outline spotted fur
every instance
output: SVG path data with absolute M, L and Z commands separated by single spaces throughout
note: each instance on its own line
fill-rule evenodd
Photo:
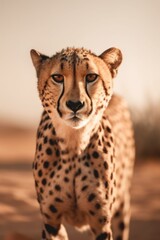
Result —
M 116 95 L 112 95 L 113 89 L 113 80 L 112 78 L 116 76 L 118 68 L 122 60 L 122 55 L 119 49 L 112 48 L 97 56 L 90 51 L 83 49 L 67 48 L 51 57 L 47 57 L 31 49 L 31 54 L 32 60 L 37 72 L 39 95 L 43 105 L 44 109 L 39 127 L 37 133 L 37 142 L 35 158 L 33 165 L 33 170 L 38 201 L 40 205 L 43 223 L 42 240 L 64 240 L 68 239 L 63 223 L 65 221 L 74 226 L 80 228 L 87 225 L 93 234 L 93 238 L 97 240 L 127 240 L 128 236 L 130 215 L 130 190 L 134 161 L 134 141 L 131 121 L 129 112 L 125 101 L 120 97 Z

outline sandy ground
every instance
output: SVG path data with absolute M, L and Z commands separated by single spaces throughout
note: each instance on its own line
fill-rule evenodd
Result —
M 0 239 L 5 239 L 10 240 L 9 234 L 15 232 L 25 235 L 34 240 L 40 239 L 41 231 L 41 218 L 39 212 L 39 208 L 36 199 L 32 174 L 31 165 L 34 153 L 35 141 L 35 131 L 12 131 L 12 133 L 4 131 L 0 128 L 1 132 L 0 139 Z M 131 225 L 130 240 L 160 240 L 160 161 L 151 160 L 137 164 L 136 164 L 132 190 L 132 216 Z M 77 232 L 70 227 L 67 227 L 70 239 L 71 240 L 89 239 L 88 233 L 81 234 Z M 22 240 L 20 236 L 16 236 L 15 240 Z

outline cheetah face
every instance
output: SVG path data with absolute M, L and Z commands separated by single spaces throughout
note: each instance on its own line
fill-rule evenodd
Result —
M 89 51 L 82 49 L 68 48 L 50 58 L 35 51 L 36 50 L 31 50 L 31 54 L 32 60 L 37 72 L 38 82 L 38 87 L 40 98 L 45 109 L 53 120 L 54 121 L 56 115 L 63 120 L 68 125 L 74 128 L 80 128 L 87 124 L 89 121 L 100 113 L 102 113 L 107 106 L 112 94 L 112 78 L 116 76 L 117 70 L 122 60 L 122 55 L 119 49 L 113 48 L 107 50 L 99 56 L 97 56 Z

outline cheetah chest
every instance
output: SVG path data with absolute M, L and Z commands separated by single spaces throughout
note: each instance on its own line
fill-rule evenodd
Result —
M 71 153 L 65 149 L 61 149 L 56 141 L 50 139 L 50 145 L 42 144 L 42 139 L 44 142 L 44 135 L 37 147 L 38 151 L 35 163 L 34 175 L 36 180 L 38 200 L 41 204 L 41 210 L 44 215 L 49 218 L 54 218 L 52 217 L 60 218 L 64 217 L 69 222 L 79 227 L 88 222 L 88 218 L 94 215 L 108 204 L 109 204 L 109 196 L 111 190 L 113 193 L 113 170 L 114 166 L 113 161 L 113 153 L 112 142 L 100 134 L 96 134 L 89 145 L 87 147 L 81 154 Z

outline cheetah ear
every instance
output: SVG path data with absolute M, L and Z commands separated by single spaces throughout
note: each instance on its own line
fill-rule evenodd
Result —
M 49 57 L 40 53 L 33 49 L 30 51 L 31 58 L 34 66 L 37 71 L 39 70 L 39 66 L 46 60 L 50 58 Z
M 111 74 L 113 78 L 116 77 L 118 71 L 118 67 L 119 67 L 122 61 L 122 54 L 120 50 L 116 48 L 109 48 L 109 49 L 103 52 L 99 57 L 104 60 L 105 64 L 106 63 L 110 70 Z

